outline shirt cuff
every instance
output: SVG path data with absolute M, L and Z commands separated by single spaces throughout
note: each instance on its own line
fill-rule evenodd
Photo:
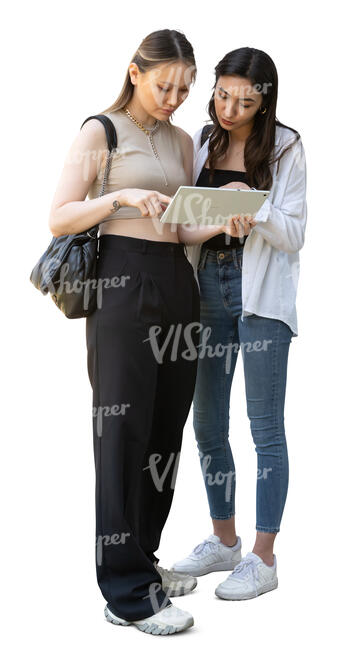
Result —
M 271 209 L 271 205 L 269 201 L 269 199 L 266 199 L 262 206 L 258 211 L 254 217 L 254 221 L 258 222 L 256 223 L 266 222 L 269 216 Z

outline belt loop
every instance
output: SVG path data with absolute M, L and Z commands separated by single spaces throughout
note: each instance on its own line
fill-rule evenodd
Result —
M 204 247 L 201 254 L 199 268 L 204 268 L 206 263 L 206 260 L 208 252 L 208 248 L 206 247 Z
M 142 240 L 141 242 L 142 246 L 141 247 L 141 251 L 143 254 L 146 253 L 147 248 L 147 244 L 148 244 L 147 240 Z
M 237 270 L 239 268 L 237 256 L 236 248 L 232 248 L 231 251 L 233 256 L 234 266 Z

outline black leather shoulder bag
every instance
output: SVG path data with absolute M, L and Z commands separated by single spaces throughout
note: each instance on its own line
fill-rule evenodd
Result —
M 98 235 L 99 225 L 97 224 L 82 233 L 53 237 L 50 244 L 33 269 L 30 276 L 30 280 L 44 295 L 49 292 L 54 302 L 67 318 L 73 319 L 89 316 L 95 311 L 97 303 L 97 277 Z M 103 195 L 111 164 L 112 153 L 117 146 L 117 135 L 113 122 L 106 116 L 101 114 L 88 117 L 82 124 L 80 128 L 90 119 L 98 119 L 103 123 L 106 132 L 108 151 L 103 181 L 99 196 Z

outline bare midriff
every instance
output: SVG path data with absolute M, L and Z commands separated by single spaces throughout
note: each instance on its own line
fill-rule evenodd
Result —
M 176 224 L 160 223 L 160 217 L 141 217 L 140 219 L 136 218 L 130 219 L 117 219 L 100 224 L 100 235 L 107 234 L 121 235 L 125 236 L 157 241 L 162 241 L 179 243 L 177 228 Z

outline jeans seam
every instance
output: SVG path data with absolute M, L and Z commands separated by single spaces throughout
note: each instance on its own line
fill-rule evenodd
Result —
M 286 446 L 285 424 L 284 421 L 284 396 L 282 402 L 282 430 L 281 434 L 284 445 Z M 282 330 L 286 325 L 281 321 L 279 321 L 277 340 L 278 338 L 278 346 L 282 342 L 280 337 Z M 281 452 L 279 456 L 280 466 L 280 479 L 282 483 L 283 477 L 283 473 L 282 450 L 282 445 L 280 446 Z M 285 506 L 285 501 L 283 501 L 283 490 L 281 490 L 280 518 L 279 522 L 280 522 L 283 514 L 284 504 Z M 278 424 L 278 398 L 277 400 L 277 426 Z M 287 454 L 287 463 L 288 461 L 288 452 Z M 278 352 L 277 354 L 277 361 L 278 359 Z M 277 371 L 277 377 L 278 375 L 278 369 Z M 289 341 L 288 346 L 289 350 L 289 348 Z M 288 473 L 288 466 L 287 471 Z
M 272 364 L 272 399 L 273 421 L 273 426 L 275 433 L 275 438 L 277 437 L 278 425 L 278 409 L 279 405 L 278 394 L 278 383 L 279 379 L 278 366 L 278 349 L 280 337 L 280 323 L 277 322 L 276 330 L 273 337 Z M 282 478 L 283 474 L 282 455 L 281 445 L 279 445 L 279 453 L 277 461 L 277 471 L 279 475 L 278 477 L 280 488 L 279 517 L 279 521 L 281 519 L 282 511 Z M 269 527 L 264 528 L 279 528 L 279 525 Z
M 226 447 L 227 439 L 229 435 L 229 418 L 228 417 L 227 428 L 226 428 L 224 420 L 222 427 L 220 427 L 220 434 L 224 455 L 225 467 L 228 472 L 233 471 L 228 460 Z M 227 387 L 226 374 L 224 371 L 220 379 L 221 385 L 219 409 L 220 414 L 224 415 L 224 410 L 223 405 L 227 403 Z M 234 331 L 230 330 L 227 338 L 228 342 L 233 341 Z M 229 417 L 229 413 L 229 405 L 226 409 Z M 229 518 L 232 516 L 230 513 Z
M 278 409 L 279 405 L 278 394 L 278 383 L 279 379 L 278 366 L 278 352 L 280 328 L 278 322 L 274 339 L 273 358 L 273 372 L 272 376 L 273 388 L 273 402 L 274 424 L 275 438 L 277 437 L 278 425 Z M 282 452 L 281 445 L 279 445 L 278 466 L 280 490 L 279 518 L 281 516 L 282 508 Z
M 226 374 L 224 371 L 220 378 L 220 382 L 221 388 L 220 394 L 219 411 L 221 416 L 225 415 L 224 414 L 223 403 L 226 403 L 226 385 L 227 387 L 226 378 Z M 228 433 L 228 428 L 226 429 L 224 420 L 221 427 L 219 422 L 220 435 L 223 448 L 224 452 L 225 465 L 229 470 L 229 465 L 226 453 L 226 433 Z

